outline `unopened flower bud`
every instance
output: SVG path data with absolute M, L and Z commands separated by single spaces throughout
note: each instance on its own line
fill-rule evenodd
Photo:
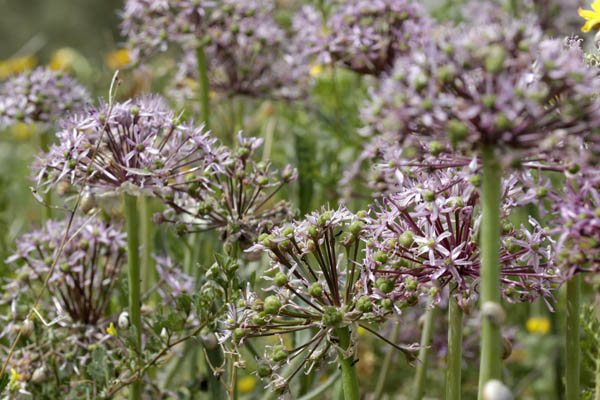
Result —
M 34 329 L 34 321 L 28 318 L 23 322 L 22 331 L 22 336 L 26 338 L 30 337 Z
M 218 339 L 214 333 L 210 333 L 207 335 L 200 336 L 203 344 L 206 349 L 211 350 L 217 348 L 218 344 Z
M 507 338 L 506 337 L 502 337 L 503 350 L 502 359 L 505 360 L 509 358 L 512 353 L 513 346 L 512 345 L 511 341 Z
M 513 400 L 513 396 L 511 392 L 501 381 L 497 380 L 490 380 L 485 383 L 483 390 L 483 400 Z
M 129 313 L 125 311 L 126 312 L 121 312 L 121 313 L 118 318 L 118 324 L 117 324 L 119 328 L 124 330 L 129 328 L 130 321 L 129 318 Z
M 32 382 L 38 384 L 42 383 L 47 379 L 47 375 L 45 366 L 42 366 L 38 368 L 33 372 L 31 379 Z

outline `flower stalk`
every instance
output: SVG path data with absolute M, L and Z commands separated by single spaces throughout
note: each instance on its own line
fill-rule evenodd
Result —
M 499 257 L 500 227 L 501 173 L 502 169 L 498 158 L 494 150 L 494 146 L 488 144 L 483 146 L 482 156 L 483 170 L 481 245 L 482 264 L 481 269 L 481 305 L 487 302 L 501 303 L 500 287 L 500 278 Z M 501 364 L 502 346 L 499 326 L 488 318 L 482 318 L 482 336 L 478 399 L 482 400 L 482 389 L 486 382 L 492 379 L 499 379 L 501 374 Z
M 389 374 L 395 352 L 393 351 L 388 351 L 384 359 L 383 365 L 380 372 L 377 383 L 374 396 L 374 400 L 379 400 L 382 398 L 385 384 Z M 398 340 L 400 332 L 400 324 L 395 324 L 394 329 L 392 333 L 392 340 L 395 344 Z
M 566 400 L 576 400 L 580 398 L 580 316 L 581 278 L 581 274 L 575 274 L 567 283 L 567 290 L 566 329 Z M 595 397 L 598 398 L 598 392 Z M 597 387 L 599 382 L 596 382 Z
M 433 332 L 433 323 L 436 312 L 436 306 L 428 306 L 424 317 L 424 321 L 420 344 L 421 348 L 419 352 L 417 368 L 416 373 L 414 393 L 414 400 L 422 400 L 425 390 L 425 383 L 427 374 L 429 355 L 431 351 L 430 347 L 432 342 Z
M 446 378 L 446 386 L 445 390 L 446 396 L 446 400 L 460 400 L 461 396 L 461 372 L 462 350 L 462 334 L 463 312 L 455 297 L 451 295 L 449 299 L 448 312 L 448 320 L 449 324 L 448 339 L 447 369 Z
M 345 400 L 360 400 L 360 395 L 357 372 L 355 367 L 354 354 L 349 357 L 345 357 L 341 351 L 338 351 L 338 356 L 342 372 L 342 385 Z M 337 329 L 334 332 L 338 337 L 340 349 L 347 350 L 350 346 L 350 329 L 346 327 Z
M 207 61 L 204 46 L 203 44 L 196 49 L 196 53 L 198 70 L 198 77 L 201 107 L 202 117 L 204 121 L 206 129 L 210 129 L 210 99 L 209 95 L 210 89 L 209 83 Z
M 141 359 L 141 333 L 142 329 L 141 318 L 140 289 L 140 277 L 139 234 L 138 230 L 139 226 L 139 221 L 137 206 L 136 202 L 137 198 L 128 194 L 124 194 L 128 249 L 128 278 L 129 300 L 129 310 L 130 320 L 135 329 L 136 335 L 135 340 L 138 364 L 138 368 L 142 368 Z M 130 400 L 141 400 L 142 379 L 137 379 L 131 386 Z

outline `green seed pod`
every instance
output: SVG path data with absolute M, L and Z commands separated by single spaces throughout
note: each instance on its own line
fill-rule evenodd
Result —
M 321 284 L 317 282 L 316 282 L 310 286 L 308 291 L 309 291 L 310 296 L 314 297 L 318 297 L 322 296 L 323 292 L 323 289 Z
M 265 313 L 270 314 L 276 314 L 278 313 L 280 308 L 281 308 L 281 304 L 278 298 L 274 295 L 270 295 L 265 299 L 263 308 L 264 308 Z
M 332 306 L 328 306 L 325 310 L 322 318 L 322 322 L 325 326 L 330 327 L 335 327 L 339 325 L 343 320 L 343 316 L 342 312 L 337 309 L 338 308 Z
M 280 287 L 284 286 L 288 283 L 288 279 L 285 273 L 281 272 L 279 272 L 275 275 L 274 280 L 275 285 Z
M 356 304 L 356 308 L 361 312 L 366 313 L 372 311 L 373 305 L 371 301 L 368 297 L 365 296 L 361 296 L 358 300 Z

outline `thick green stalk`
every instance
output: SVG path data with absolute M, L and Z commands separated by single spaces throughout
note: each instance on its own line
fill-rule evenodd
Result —
M 501 304 L 499 255 L 500 225 L 501 177 L 502 170 L 501 165 L 492 145 L 485 145 L 482 152 L 483 172 L 482 209 L 481 236 L 481 305 L 487 302 Z M 488 318 L 482 318 L 482 333 L 478 400 L 482 400 L 482 392 L 484 384 L 491 379 L 501 379 L 501 366 L 502 346 L 500 328 Z
M 461 373 L 462 351 L 462 335 L 463 313 L 455 297 L 451 295 L 449 299 L 448 314 L 448 321 L 449 325 L 448 336 L 448 350 L 447 359 L 446 382 L 445 392 L 446 394 L 445 400 L 460 400 L 461 396 Z
M 156 272 L 154 267 L 153 269 L 153 260 L 151 256 L 152 250 L 152 239 L 153 235 L 152 230 L 152 214 L 150 204 L 149 205 L 150 199 L 145 196 L 140 198 L 140 224 L 142 249 L 141 268 L 143 292 L 145 292 L 151 289 L 153 284 L 156 280 Z
M 375 390 L 374 399 L 379 400 L 382 398 L 386 380 L 387 380 L 389 374 L 393 359 L 396 353 L 393 348 L 386 353 L 383 364 L 380 371 Z M 400 332 L 400 324 L 396 323 L 394 327 L 392 334 L 392 342 L 396 343 L 398 340 Z
M 579 400 L 580 396 L 580 319 L 581 275 L 577 274 L 567 281 L 566 317 L 566 400 Z
M 421 347 L 419 353 L 414 390 L 414 400 L 422 400 L 425 390 L 425 384 L 427 373 L 429 357 L 431 350 L 430 346 L 431 346 L 433 334 L 433 323 L 436 311 L 436 306 L 429 305 L 427 311 L 426 309 L 420 345 Z
M 136 331 L 136 336 L 135 340 L 138 362 L 138 368 L 142 368 L 141 361 L 141 334 L 142 330 L 141 317 L 140 290 L 140 262 L 139 249 L 140 245 L 139 238 L 139 220 L 136 202 L 137 198 L 128 194 L 124 194 L 128 249 L 128 278 L 129 300 L 129 312 L 130 320 Z M 130 400 L 140 400 L 143 377 L 134 382 L 130 387 Z
M 209 98 L 210 89 L 208 75 L 207 61 L 203 45 L 197 48 L 196 52 L 198 71 L 199 94 L 201 106 L 202 117 L 204 121 L 206 129 L 210 129 L 210 96 Z
M 43 195 L 44 204 L 42 212 L 42 217 L 43 221 L 47 221 L 52 218 L 52 210 L 50 206 L 52 202 L 52 193 L 53 192 L 49 191 Z M 40 142 L 41 150 L 46 153 L 48 152 L 50 145 L 50 131 L 43 131 L 40 136 Z
M 342 374 L 342 382 L 344 397 L 345 400 L 360 400 L 360 395 L 357 372 L 355 367 L 354 354 L 346 358 L 341 351 L 338 351 L 338 358 L 341 366 Z M 339 345 L 341 349 L 347 350 L 350 346 L 350 329 L 346 327 L 347 328 L 339 328 L 334 331 L 339 340 Z

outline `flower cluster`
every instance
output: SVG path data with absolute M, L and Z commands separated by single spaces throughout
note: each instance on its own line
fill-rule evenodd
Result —
M 288 165 L 279 173 L 273 169 L 270 162 L 255 162 L 255 152 L 263 143 L 263 139 L 243 137 L 241 131 L 238 136 L 238 149 L 232 150 L 225 146 L 221 146 L 214 151 L 218 162 L 213 162 L 205 168 L 192 171 L 174 182 L 168 190 L 164 190 L 159 196 L 169 209 L 155 216 L 156 223 L 167 222 L 176 224 L 180 233 L 206 231 L 215 229 L 220 231 L 224 240 L 236 242 L 246 246 L 262 233 L 266 232 L 273 226 L 291 219 L 293 214 L 291 205 L 285 201 L 274 203 L 273 199 L 277 192 L 285 185 L 297 179 L 297 171 Z
M 369 284 L 364 275 L 362 265 L 362 240 L 365 230 L 365 213 L 353 214 L 343 207 L 337 210 L 324 209 L 306 216 L 305 220 L 271 230 L 270 234 L 261 235 L 255 245 L 247 251 L 267 251 L 272 260 L 270 269 L 263 278 L 270 283 L 265 290 L 271 294 L 263 298 L 252 292 L 247 293 L 242 304 L 230 308 L 228 324 L 229 336 L 235 345 L 242 345 L 251 338 L 275 335 L 279 337 L 299 331 L 312 332 L 308 341 L 293 349 L 288 349 L 281 344 L 267 347 L 264 361 L 257 372 L 261 377 L 270 379 L 273 387 L 279 389 L 286 388 L 293 375 L 282 377 L 278 369 L 297 357 L 306 358 L 301 363 L 309 370 L 329 356 L 330 350 L 338 350 L 345 359 L 354 355 L 356 342 L 356 327 L 360 326 L 379 336 L 368 324 L 383 322 L 397 310 L 405 306 L 407 301 L 399 299 L 395 302 L 382 295 L 381 288 Z M 353 332 L 349 343 L 342 349 L 338 343 L 340 331 L 343 327 Z M 396 346 L 407 353 L 407 349 Z
M 537 27 L 516 21 L 504 24 L 491 23 L 481 26 L 448 30 L 432 33 L 432 40 L 420 49 L 399 57 L 392 72 L 371 95 L 369 103 L 362 113 L 366 134 L 386 133 L 402 141 L 411 134 L 429 137 L 467 149 L 480 144 L 491 144 L 524 149 L 540 146 L 541 150 L 550 149 L 565 137 L 587 133 L 597 128 L 599 103 L 596 94 L 600 88 L 600 79 L 596 70 L 588 67 L 577 48 L 567 47 L 559 40 L 543 40 L 541 32 Z
M 411 281 L 411 290 L 438 290 L 450 284 L 460 304 L 467 310 L 477 298 L 480 273 L 480 258 L 479 229 L 480 223 L 478 186 L 481 178 L 470 167 L 427 170 L 423 168 L 407 168 L 397 171 L 399 186 L 395 193 L 384 197 L 377 207 L 373 207 L 374 217 L 368 221 L 367 244 L 365 262 L 372 282 L 386 288 L 388 296 L 406 296 L 406 281 Z M 557 273 L 552 262 L 552 240 L 549 233 L 530 217 L 531 228 L 515 228 L 507 219 L 516 204 L 514 200 L 520 189 L 514 176 L 505 180 L 502 187 L 503 203 L 502 212 L 504 223 L 502 227 L 500 259 L 503 293 L 507 301 L 533 301 L 539 296 L 550 297 L 551 284 L 557 281 Z
M 593 169 L 589 168 L 581 171 L 574 169 L 567 173 L 567 180 L 563 194 L 552 194 L 555 218 L 552 222 L 554 227 L 553 232 L 559 235 L 557 243 L 557 262 L 562 268 L 566 279 L 571 278 L 576 272 L 594 271 L 598 270 L 600 259 L 598 251 L 600 247 L 600 194 L 598 190 L 600 186 L 600 175 Z
M 418 3 L 407 0 L 377 0 L 373 1 L 353 0 L 342 3 L 336 8 L 325 24 L 318 11 L 307 5 L 297 15 L 294 22 L 298 35 L 299 47 L 304 55 L 314 59 L 317 64 L 337 64 L 361 73 L 378 75 L 389 69 L 398 55 L 405 53 L 422 39 L 423 33 L 430 25 L 429 19 Z
M 191 123 L 180 123 L 172 111 L 166 107 L 161 98 L 153 96 L 139 98 L 116 104 L 102 104 L 97 108 L 90 108 L 63 121 L 63 127 L 57 134 L 60 143 L 52 146 L 47 154 L 43 154 L 35 166 L 37 185 L 47 191 L 58 183 L 65 181 L 77 187 L 88 186 L 95 192 L 108 192 L 118 190 L 129 192 L 133 191 L 152 192 L 166 187 L 183 175 L 192 173 L 198 169 L 204 169 L 211 161 L 215 140 L 200 127 L 196 127 Z
M 105 313 L 121 271 L 127 260 L 125 248 L 125 235 L 119 228 L 107 224 L 95 218 L 75 217 L 70 228 L 68 239 L 52 273 L 48 281 L 47 290 L 53 300 L 55 307 L 54 317 L 58 318 L 61 325 L 76 323 L 94 326 Z M 5 292 L 2 302 L 8 303 L 27 304 L 33 303 L 39 288 L 46 278 L 57 255 L 68 225 L 68 220 L 56 221 L 50 219 L 42 229 L 25 234 L 17 240 L 17 248 L 14 254 L 6 260 L 7 264 L 14 265 L 15 277 L 7 281 L 2 287 Z M 19 312 L 12 316 L 16 319 L 25 317 Z M 8 325 L 3 331 L 1 336 L 7 333 Z
M 257 96 L 297 97 L 302 93 L 297 83 L 306 73 L 305 68 L 295 65 L 288 51 L 291 40 L 288 33 L 275 21 L 272 2 L 261 0 L 227 0 L 219 2 L 199 1 L 166 1 L 150 5 L 144 0 L 128 0 L 123 15 L 123 34 L 130 38 L 130 48 L 134 59 L 138 60 L 158 50 L 165 51 L 169 43 L 177 43 L 184 51 L 175 77 L 174 92 L 184 88 L 184 98 L 191 82 L 197 82 L 198 76 L 196 49 L 202 47 L 206 57 L 211 88 L 230 94 Z
M 31 71 L 27 71 L 6 80 L 0 86 L 0 129 L 13 125 L 19 122 L 30 123 L 52 124 L 69 112 L 80 110 L 90 103 L 90 98 L 87 90 L 63 72 L 51 70 L 45 67 L 40 67 Z

